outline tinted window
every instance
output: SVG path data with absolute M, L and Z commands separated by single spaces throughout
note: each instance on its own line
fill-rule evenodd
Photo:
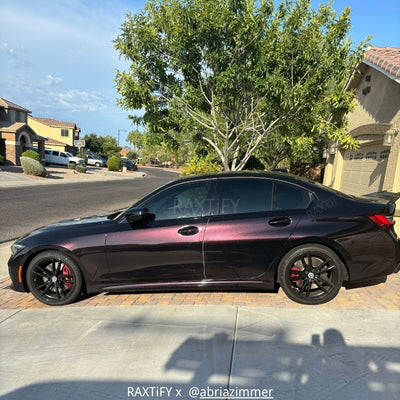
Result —
M 52 155 L 57 156 L 59 155 L 59 152 L 58 151 L 54 151 L 53 150 Z
M 304 189 L 298 187 L 293 185 L 277 182 L 276 185 L 275 193 L 274 210 L 288 210 L 303 209 L 307 208 L 311 200 L 309 192 Z
M 270 180 L 262 179 L 255 179 L 243 178 L 241 179 L 227 179 L 219 182 L 218 187 L 219 213 L 224 215 L 229 214 L 260 212 L 270 211 L 272 203 L 272 194 L 273 184 Z
M 160 220 L 203 216 L 210 214 L 210 207 L 211 203 L 208 198 L 211 183 L 204 181 L 179 185 L 162 192 L 145 202 L 142 206 L 148 208 L 150 212 L 156 215 L 156 220 Z

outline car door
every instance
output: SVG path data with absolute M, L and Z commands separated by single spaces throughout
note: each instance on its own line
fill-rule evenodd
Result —
M 311 201 L 311 194 L 304 189 L 294 185 L 267 178 L 250 177 L 220 179 L 218 182 L 216 192 L 219 209 L 217 215 L 212 215 L 209 220 L 204 239 L 205 266 L 207 279 L 232 281 L 255 280 L 265 280 L 273 282 L 274 278 L 276 258 L 292 233 Z
M 138 284 L 164 282 L 196 282 L 204 278 L 204 268 L 202 247 L 205 229 L 210 212 L 208 199 L 212 184 L 209 180 L 197 182 L 178 184 L 161 191 L 143 202 L 135 205 L 135 207 L 146 207 L 155 216 L 154 220 L 131 225 L 124 219 L 122 219 L 117 231 L 107 234 L 106 243 L 106 249 L 111 279 L 115 282 Z

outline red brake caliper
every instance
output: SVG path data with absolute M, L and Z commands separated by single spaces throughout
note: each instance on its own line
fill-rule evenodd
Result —
M 296 267 L 292 267 L 291 270 L 292 271 L 300 271 L 300 269 Z M 292 273 L 290 274 L 290 278 L 294 278 L 294 277 L 298 276 L 298 274 Z M 291 281 L 296 283 L 301 281 L 301 279 L 297 279 L 299 280 L 295 280 Z
M 71 289 L 73 285 L 72 280 L 74 279 L 71 277 L 67 277 L 69 278 L 65 278 L 65 287 L 69 290 Z M 65 275 L 72 275 L 72 273 L 68 266 L 66 265 L 64 265 L 62 269 L 62 274 Z M 71 283 L 68 283 L 68 281 L 71 281 Z

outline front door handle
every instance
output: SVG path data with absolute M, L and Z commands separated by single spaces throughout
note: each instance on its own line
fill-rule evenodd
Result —
M 196 226 L 184 226 L 178 230 L 178 234 L 184 236 L 188 236 L 197 234 L 199 232 L 199 228 Z
M 272 219 L 267 223 L 271 226 L 276 227 L 281 227 L 289 225 L 292 222 L 290 218 L 286 217 L 282 217 L 284 218 L 278 218 Z

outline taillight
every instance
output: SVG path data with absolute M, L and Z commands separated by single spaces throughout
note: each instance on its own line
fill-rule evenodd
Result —
M 380 214 L 376 214 L 374 215 L 370 215 L 369 218 L 377 225 L 383 228 L 388 228 L 392 227 L 395 223 L 395 222 L 389 219 L 385 216 Z

